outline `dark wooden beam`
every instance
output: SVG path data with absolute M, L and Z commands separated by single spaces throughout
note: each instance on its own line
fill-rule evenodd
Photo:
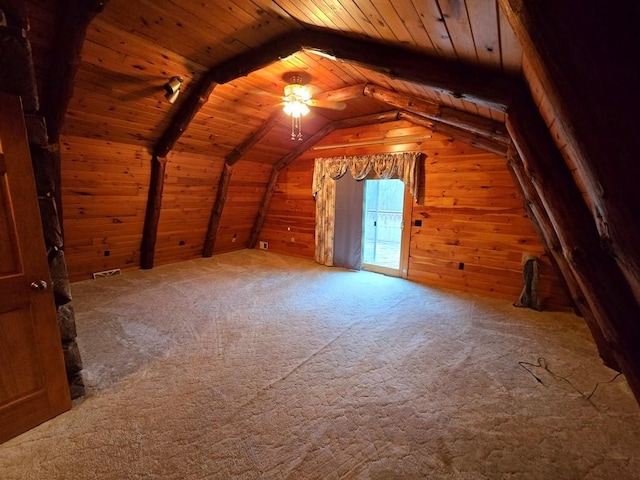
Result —
M 51 51 L 52 55 L 49 67 L 48 81 L 43 87 L 44 92 L 41 101 L 40 111 L 46 120 L 49 142 L 53 144 L 58 143 L 68 105 L 72 97 L 76 76 L 81 60 L 82 49 L 89 24 L 107 5 L 108 0 L 68 0 L 58 14 L 56 30 Z
M 536 77 L 553 110 L 556 125 L 584 183 L 589 202 L 592 206 L 591 213 L 601 239 L 612 250 L 636 297 L 640 299 L 640 191 L 638 187 L 640 139 L 636 126 L 640 103 L 637 89 L 640 84 L 640 71 L 631 59 L 637 58 L 640 41 L 638 2 L 628 1 L 615 2 L 615 6 L 607 2 L 589 2 L 588 9 L 581 0 L 565 0 L 558 2 L 531 2 L 523 0 L 499 0 L 499 4 L 522 45 L 524 54 L 531 66 L 531 75 Z
M 158 157 L 164 157 L 168 154 L 187 128 L 195 116 L 207 101 L 212 91 L 214 90 L 216 83 L 211 81 L 208 75 L 204 75 L 198 82 L 191 93 L 180 107 L 168 126 L 154 147 L 152 152 Z
M 321 52 L 334 58 L 339 61 L 366 67 L 397 79 L 412 81 L 428 86 L 434 90 L 492 108 L 505 111 L 508 105 L 512 87 L 516 78 L 483 68 L 475 67 L 427 55 L 394 45 L 353 36 L 325 29 L 308 26 L 299 36 L 302 49 Z
M 51 54 L 46 85 L 42 85 L 43 93 L 39 103 L 39 111 L 45 120 L 48 141 L 53 147 L 53 174 L 55 186 L 54 195 L 59 218 L 61 232 L 64 237 L 64 232 L 61 169 L 61 158 L 59 144 L 60 136 L 67 110 L 73 94 L 75 80 L 81 61 L 81 54 L 87 30 L 91 22 L 107 6 L 108 0 L 71 0 L 65 3 L 65 8 L 58 10 L 54 37 L 52 43 Z
M 278 109 L 275 113 L 270 116 L 256 131 L 251 134 L 225 158 L 225 164 L 232 166 L 245 155 L 248 150 L 249 150 L 263 138 L 278 124 L 280 123 L 284 115 L 282 111 Z
M 315 50 L 334 56 L 337 60 L 361 65 L 400 79 L 415 81 L 451 95 L 493 108 L 505 111 L 514 82 L 513 78 L 477 67 L 463 66 L 456 62 L 451 62 L 386 43 L 356 37 L 307 25 L 304 29 L 289 32 L 275 38 L 259 47 L 236 56 L 212 68 L 203 75 L 194 90 L 180 107 L 171 123 L 154 148 L 156 156 L 165 156 L 186 129 L 191 120 L 207 100 L 215 84 L 223 84 L 253 72 L 301 50 Z
M 509 142 L 509 138 L 504 124 L 453 109 L 397 92 L 368 84 L 363 91 L 364 95 L 389 105 L 430 119 L 476 135 L 488 138 L 494 142 L 504 145 L 505 150 Z
M 290 152 L 279 160 L 273 167 L 270 179 L 265 191 L 261 205 L 255 219 L 248 245 L 249 248 L 254 248 L 257 243 L 259 234 L 262 228 L 278 178 L 280 171 L 286 167 L 289 163 L 306 151 L 335 129 L 334 123 L 329 123 L 313 135 L 305 140 Z
M 278 110 L 262 124 L 258 130 L 247 137 L 244 142 L 234 149 L 225 159 L 223 171 L 219 182 L 217 194 L 210 218 L 207 231 L 204 242 L 203 257 L 212 257 L 218 228 L 226 200 L 232 174 L 232 166 L 236 163 L 256 144 L 263 138 L 282 120 L 283 116 L 282 112 Z
M 202 256 L 207 258 L 212 256 L 214 248 L 221 216 L 224 208 L 233 171 L 233 169 L 231 165 L 225 162 L 218 187 L 215 204 L 214 204 L 210 218 L 207 232 L 205 238 Z
M 348 101 L 366 96 L 393 107 L 436 121 L 440 125 L 447 125 L 472 134 L 469 138 L 483 137 L 490 140 L 490 145 L 501 144 L 500 150 L 502 156 L 506 156 L 506 149 L 510 141 L 506 128 L 503 123 L 464 112 L 426 100 L 370 84 L 360 84 L 318 94 L 319 99 L 334 101 Z
M 161 207 L 167 158 L 165 157 L 158 157 L 154 155 L 151 161 L 151 166 L 150 185 L 148 193 L 148 198 L 143 229 L 143 235 L 141 245 L 141 259 L 140 261 L 142 269 L 152 269 L 154 264 L 155 248 L 157 237 L 157 233 Z
M 520 156 L 526 164 L 527 171 L 557 237 L 564 256 L 606 340 L 610 345 L 616 360 L 636 397 L 640 402 L 640 321 L 640 307 L 623 273 L 610 250 L 603 247 L 599 233 L 588 208 L 561 154 L 555 145 L 529 93 L 523 89 L 521 94 L 515 97 L 507 119 L 507 127 Z
M 412 112 L 400 111 L 399 115 L 399 119 L 406 120 L 416 125 L 424 126 L 434 132 L 440 133 L 447 136 L 470 145 L 501 156 L 506 157 L 508 147 L 503 144 L 459 128 L 435 121 Z
M 603 362 L 610 368 L 621 371 L 612 350 L 594 316 L 582 290 L 573 273 L 567 260 L 563 255 L 561 244 L 550 219 L 517 151 L 512 146 L 507 153 L 507 165 L 514 180 L 515 185 L 519 192 L 527 213 L 541 240 L 559 278 L 563 279 L 569 294 L 573 300 L 576 311 L 585 321 L 591 333 Z
M 265 194 L 252 229 L 251 235 L 249 243 L 249 248 L 255 248 L 261 230 L 268 211 L 273 194 L 275 190 L 280 171 L 273 168 L 271 174 L 270 179 L 265 190 Z

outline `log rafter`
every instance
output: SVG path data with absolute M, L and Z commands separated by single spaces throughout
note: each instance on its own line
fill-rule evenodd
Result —
M 640 341 L 640 307 L 629 284 L 611 252 L 603 247 L 599 233 L 588 208 L 560 152 L 556 147 L 529 93 L 524 91 L 515 97 L 512 111 L 507 116 L 507 127 L 520 156 L 525 164 L 527 176 L 535 188 L 553 231 L 549 231 L 548 236 L 555 235 L 572 274 L 580 288 L 599 327 L 638 401 L 640 401 L 640 350 L 636 347 Z
M 368 83 L 346 87 L 321 94 L 317 98 L 342 102 L 363 97 L 368 97 L 391 106 L 437 122 L 442 125 L 447 125 L 480 137 L 484 137 L 496 143 L 503 144 L 505 153 L 510 140 L 504 124 L 499 122 L 455 109 Z
M 640 258 L 638 254 L 640 190 L 637 186 L 640 169 L 636 154 L 640 149 L 640 138 L 634 125 L 640 108 L 638 96 L 633 94 L 640 82 L 638 69 L 629 68 L 629 58 L 636 58 L 640 35 L 637 26 L 639 13 L 635 2 L 618 2 L 615 9 L 605 2 L 593 2 L 587 9 L 580 0 L 568 0 L 560 2 L 528 2 L 524 0 L 498 0 L 499 5 L 522 45 L 523 51 L 553 110 L 553 115 L 563 134 L 563 138 L 582 179 L 592 208 L 591 215 L 603 243 L 607 243 L 640 303 Z M 603 132 L 616 132 L 605 136 Z
M 542 201 L 528 173 L 522 160 L 514 147 L 510 146 L 507 156 L 507 165 L 513 178 L 515 186 L 519 191 L 526 211 L 554 266 L 564 280 L 568 291 L 572 298 L 577 312 L 584 320 L 591 332 L 603 362 L 610 368 L 620 371 L 620 368 L 610 345 L 604 335 L 596 318 L 593 313 L 580 284 L 576 279 L 569 263 L 563 254 L 561 242 L 545 209 Z
M 73 93 L 75 79 L 81 60 L 81 53 L 88 26 L 95 17 L 104 10 L 109 0 L 70 0 L 64 12 L 59 17 L 52 49 L 53 54 L 48 82 L 45 86 L 40 111 L 45 118 L 50 143 L 58 143 L 66 112 Z
M 278 110 L 262 124 L 258 130 L 250 135 L 237 147 L 229 154 L 225 158 L 223 170 L 219 183 L 216 198 L 209 221 L 203 249 L 202 257 L 212 257 L 219 224 L 226 201 L 232 175 L 232 167 L 238 161 L 256 144 L 270 132 L 274 127 L 280 123 L 283 117 L 282 112 Z

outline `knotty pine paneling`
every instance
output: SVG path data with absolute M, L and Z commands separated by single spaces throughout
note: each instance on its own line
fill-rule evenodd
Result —
M 216 197 L 224 160 L 223 158 L 198 154 L 191 154 L 183 152 L 171 152 L 167 158 L 162 204 L 158 228 L 155 257 L 155 266 L 201 257 L 210 216 Z
M 428 155 L 423 172 L 424 188 L 424 203 L 413 207 L 409 268 L 409 279 L 440 286 L 516 300 L 522 289 L 522 262 L 524 254 L 536 254 L 540 259 L 540 292 L 545 309 L 566 309 L 570 303 L 563 285 L 556 275 L 532 224 L 525 212 L 504 160 L 497 156 L 455 141 L 448 141 L 448 145 L 427 143 L 424 152 Z M 416 220 L 422 221 L 422 226 L 415 226 Z
M 255 161 L 241 160 L 233 166 L 233 171 L 228 191 L 224 209 L 222 213 L 214 247 L 214 254 L 232 251 L 247 248 L 259 209 L 262 204 L 267 185 L 270 179 L 272 167 L 271 163 L 259 163 Z
M 556 275 L 530 220 L 526 215 L 503 158 L 403 122 L 392 123 L 333 132 L 317 145 L 321 150 L 309 150 L 281 173 L 264 226 L 259 239 L 269 242 L 269 250 L 290 255 L 313 258 L 314 247 L 315 205 L 311 191 L 314 158 L 398 151 L 421 151 L 427 155 L 422 170 L 424 186 L 419 193 L 420 202 L 412 206 L 408 279 L 426 284 L 487 295 L 517 301 L 522 289 L 522 255 L 530 253 L 540 257 L 540 286 L 544 309 L 565 310 L 570 305 L 563 284 Z M 397 144 L 374 145 L 323 149 L 330 145 L 379 140 L 387 140 L 398 136 Z M 422 141 L 402 143 L 402 135 L 414 136 L 424 134 Z M 422 226 L 415 226 L 416 221 L 422 222 Z
M 61 187 L 65 236 L 65 252 L 70 280 L 75 281 L 91 278 L 92 273 L 117 268 L 124 270 L 139 267 L 140 247 L 147 199 L 151 156 L 143 149 L 134 145 L 122 144 L 87 138 L 63 136 L 61 140 Z
M 280 173 L 265 222 L 259 236 L 259 241 L 267 241 L 271 251 L 308 258 L 314 258 L 315 231 L 315 203 L 311 193 L 311 186 L 313 167 L 313 159 L 305 158 L 294 162 Z

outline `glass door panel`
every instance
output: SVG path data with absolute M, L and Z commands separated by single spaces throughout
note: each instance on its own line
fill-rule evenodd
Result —
M 403 223 L 403 210 L 405 195 L 405 187 L 401 180 L 394 179 L 385 180 L 365 180 L 362 252 L 363 268 L 398 275 L 400 271 Z

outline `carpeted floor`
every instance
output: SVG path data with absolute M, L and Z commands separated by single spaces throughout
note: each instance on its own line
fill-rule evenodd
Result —
M 72 410 L 0 446 L 0 479 L 14 479 L 387 479 L 640 479 L 640 410 L 623 378 L 602 365 L 582 319 L 566 313 L 541 313 L 511 306 L 509 302 L 431 288 L 382 275 L 321 267 L 313 262 L 256 250 L 246 250 L 72 285 L 88 393 Z

